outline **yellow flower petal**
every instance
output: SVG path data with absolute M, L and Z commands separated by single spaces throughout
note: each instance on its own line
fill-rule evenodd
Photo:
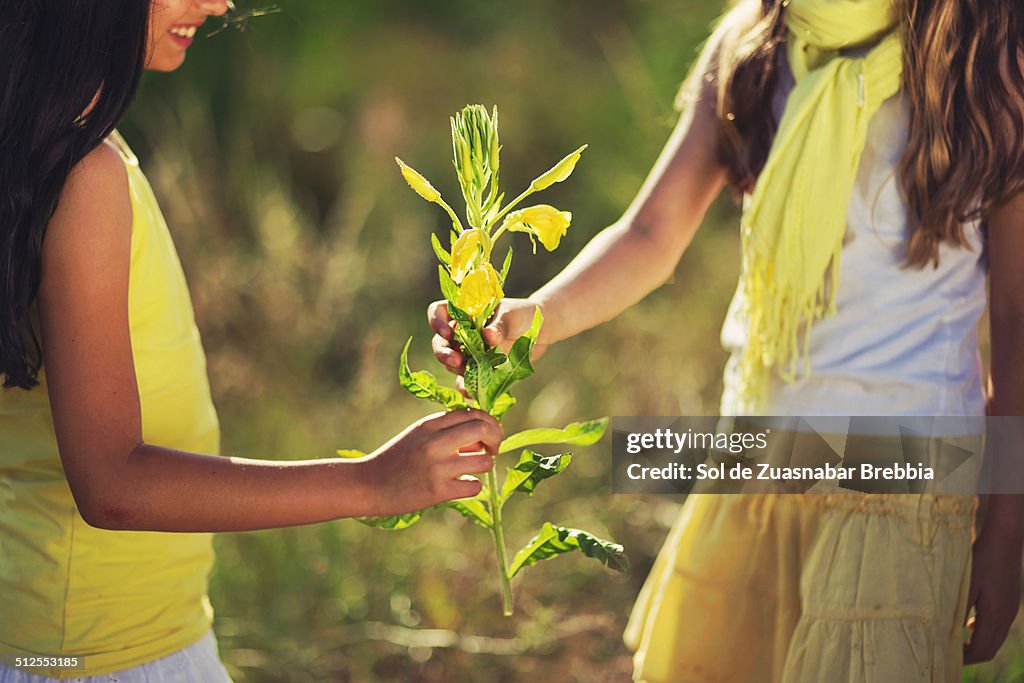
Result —
M 458 284 L 477 264 L 477 256 L 482 253 L 482 247 L 483 235 L 479 229 L 471 229 L 462 233 L 452 247 L 451 273 L 454 281 Z
M 457 305 L 462 310 L 475 318 L 492 309 L 501 299 L 504 295 L 501 286 L 499 275 L 489 263 L 484 263 L 483 265 L 466 274 L 461 283 Z
M 504 226 L 509 231 L 530 233 L 538 239 L 549 252 L 557 248 L 561 240 L 570 225 L 572 216 L 570 212 L 561 211 L 549 205 L 537 205 L 513 212 L 506 219 Z

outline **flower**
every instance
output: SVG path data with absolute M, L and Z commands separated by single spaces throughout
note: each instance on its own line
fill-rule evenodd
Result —
M 490 263 L 485 263 L 466 274 L 461 283 L 457 306 L 471 316 L 476 318 L 490 311 L 501 299 L 504 295 L 498 274 Z
M 512 232 L 526 232 L 538 239 L 548 251 L 553 251 L 558 247 L 560 240 L 565 234 L 571 222 L 572 213 L 561 211 L 549 205 L 536 205 L 509 214 L 502 227 Z
M 439 191 L 434 188 L 428 180 L 397 157 L 394 157 L 401 170 L 402 175 L 413 190 L 423 198 L 430 202 L 438 203 L 441 198 Z
M 483 252 L 484 235 L 480 229 L 471 229 L 462 233 L 453 245 L 451 255 L 451 272 L 453 280 L 458 284 L 478 263 L 478 255 Z
M 533 181 L 530 187 L 531 191 L 539 191 L 547 188 L 556 183 L 564 181 L 573 171 L 581 156 L 582 151 L 586 149 L 587 145 L 583 145 L 578 149 L 564 158 L 548 171 Z

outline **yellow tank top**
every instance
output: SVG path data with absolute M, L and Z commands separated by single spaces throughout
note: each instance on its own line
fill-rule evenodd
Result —
M 213 614 L 207 596 L 207 577 L 213 562 L 211 535 L 98 530 L 85 523 L 78 512 L 67 483 L 57 449 L 44 374 L 40 373 L 40 386 L 28 391 L 16 388 L 0 390 L 0 660 L 13 664 L 13 657 L 29 655 L 79 655 L 85 658 L 85 669 L 36 671 L 57 677 L 90 676 L 126 668 L 167 655 L 200 639 L 210 627 Z M 186 283 L 173 242 L 152 191 L 134 156 L 117 133 L 112 136 L 126 165 L 133 212 L 129 293 L 129 319 L 132 347 L 141 405 L 143 437 L 147 443 L 207 454 L 219 453 L 219 426 L 208 385 L 205 360 Z

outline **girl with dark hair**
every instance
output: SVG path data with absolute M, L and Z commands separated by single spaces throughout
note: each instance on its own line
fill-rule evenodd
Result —
M 5 0 L 0 5 L 0 239 L 0 489 L 0 683 L 25 683 L 72 677 L 80 681 L 228 681 L 217 655 L 205 585 L 213 559 L 210 532 L 298 525 L 344 517 L 399 514 L 479 492 L 481 484 L 468 475 L 489 471 L 502 434 L 496 420 L 477 410 L 424 417 L 366 458 L 278 462 L 219 457 L 219 427 L 207 382 L 205 361 L 184 277 L 166 225 L 137 160 L 114 129 L 131 101 L 142 69 L 171 71 L 179 67 L 204 20 L 227 11 L 226 0 L 104 0 L 100 2 Z M 52 659 L 61 656 L 81 657 L 78 667 Z
M 743 198 L 741 279 L 721 333 L 732 355 L 726 367 L 720 414 L 949 416 L 1024 415 L 1024 151 L 1024 10 L 1011 0 L 742 0 L 721 21 L 681 93 L 682 118 L 637 198 L 619 221 L 598 235 L 563 272 L 527 299 L 504 299 L 484 338 L 506 347 L 528 327 L 536 305 L 545 313 L 539 349 L 610 319 L 668 279 L 714 198 L 727 185 Z M 972 496 L 835 494 L 698 495 L 689 497 L 634 607 L 625 640 L 636 651 L 634 679 L 648 683 L 730 681 L 899 683 L 960 681 L 962 664 L 990 660 L 1005 638 L 1018 608 L 1024 521 L 1022 495 L 988 496 L 984 525 L 977 525 Z M 437 358 L 457 372 L 463 366 L 443 303 L 430 310 Z M 990 281 L 992 367 L 987 397 L 977 356 L 977 327 L 986 305 L 986 274 Z M 966 614 L 977 613 L 968 643 L 963 642 Z

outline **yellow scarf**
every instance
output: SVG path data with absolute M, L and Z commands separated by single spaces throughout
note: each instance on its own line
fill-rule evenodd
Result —
M 899 91 L 902 73 L 902 45 L 892 0 L 788 0 L 786 10 L 788 58 L 796 83 L 789 95 L 774 142 L 742 220 L 743 269 L 742 282 L 749 308 L 749 341 L 741 362 L 741 394 L 755 410 L 764 398 L 772 367 L 788 382 L 794 381 L 801 357 L 809 374 L 808 341 L 812 323 L 834 312 L 847 210 L 867 135 L 868 124 L 883 102 Z M 841 48 L 877 43 L 863 58 L 841 56 Z

